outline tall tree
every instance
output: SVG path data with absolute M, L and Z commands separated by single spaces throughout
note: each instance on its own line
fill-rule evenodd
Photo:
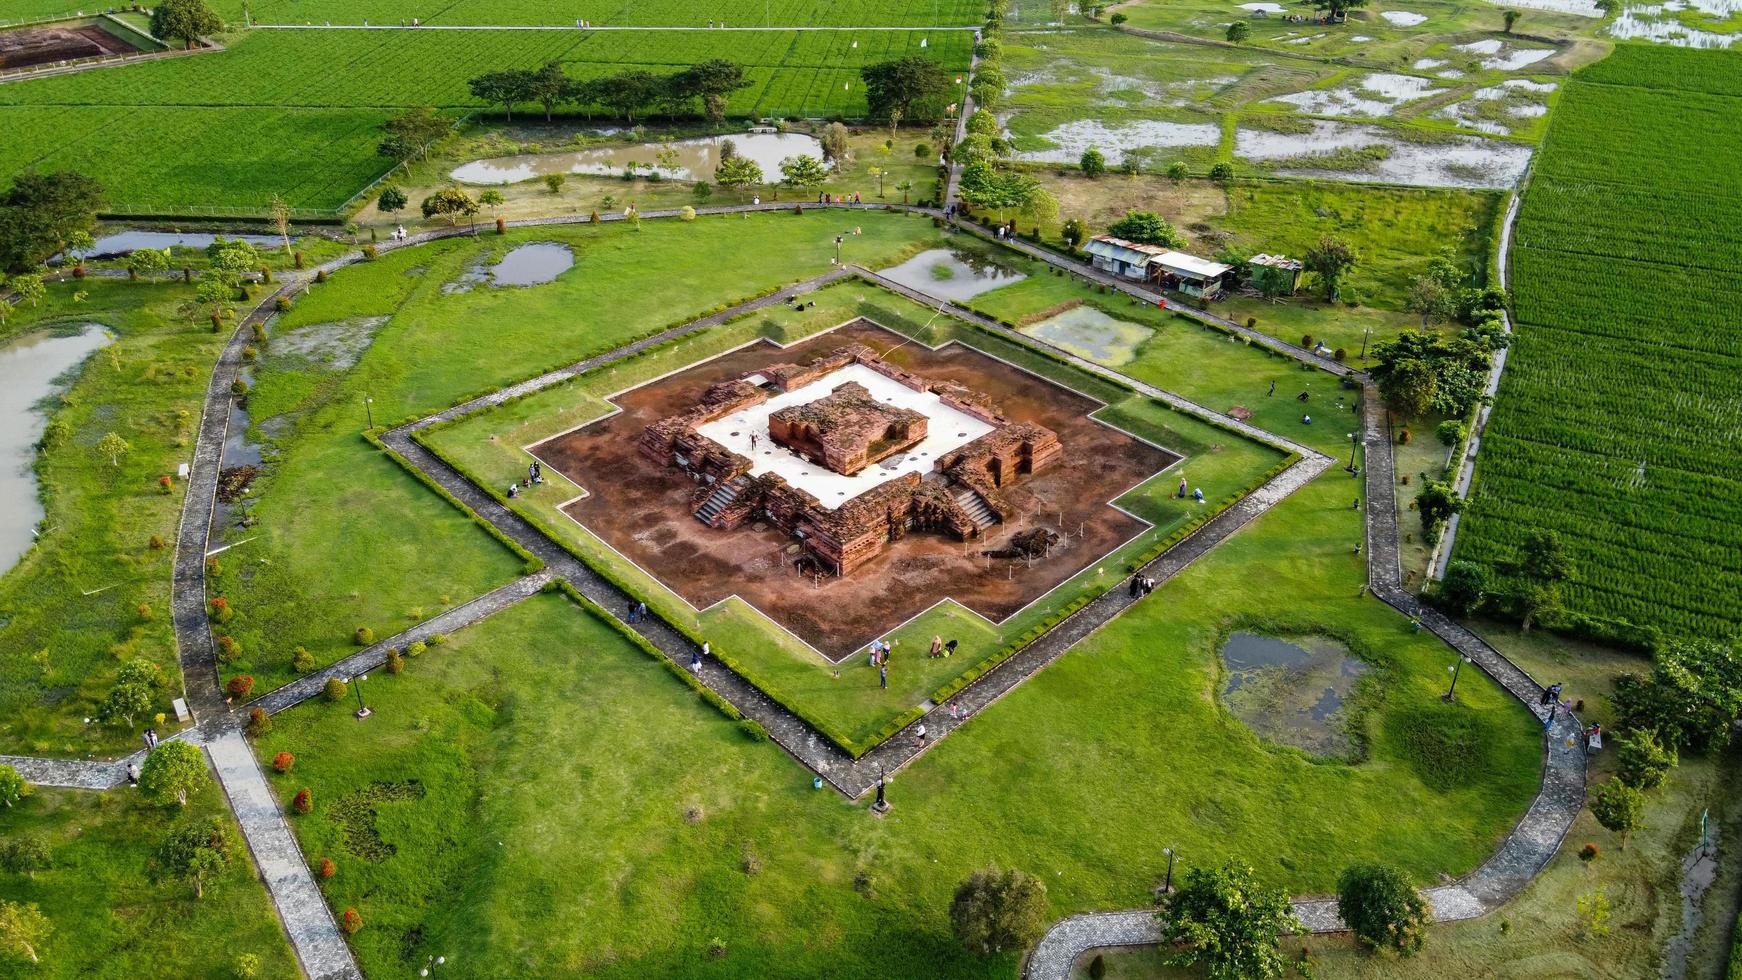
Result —
M 160 0 L 153 10 L 150 19 L 150 32 L 160 39 L 183 42 L 187 49 L 192 49 L 200 37 L 223 31 L 222 20 L 201 0 Z
M 210 777 L 203 754 L 197 747 L 185 741 L 164 741 L 147 756 L 140 772 L 140 789 L 147 798 L 162 799 L 172 796 L 184 807 L 188 798 L 209 784 Z
M 215 817 L 181 822 L 170 829 L 160 843 L 152 863 L 153 877 L 190 881 L 194 888 L 196 900 L 202 898 L 205 883 L 224 872 L 230 865 L 235 849 L 234 841 L 223 821 Z
M 782 160 L 780 165 L 784 183 L 795 188 L 807 189 L 821 185 L 827 178 L 828 172 L 821 161 L 814 157 L 802 154 Z
M 913 119 L 915 104 L 936 98 L 946 92 L 951 85 L 950 74 L 938 63 L 920 56 L 909 56 L 867 66 L 860 71 L 865 84 L 869 113 L 873 118 L 887 118 L 898 112 L 900 118 Z
M 409 202 L 406 193 L 396 186 L 389 186 L 382 191 L 377 202 L 378 209 L 384 213 L 391 214 L 404 209 Z
M 1688 639 L 1668 642 L 1654 652 L 1652 669 L 1646 677 L 1629 674 L 1617 679 L 1612 699 L 1623 726 L 1656 733 L 1665 745 L 1698 752 L 1728 746 L 1736 721 L 1742 714 L 1742 645 L 1717 641 Z
M 1419 952 L 1424 943 L 1429 916 L 1428 905 L 1407 875 L 1395 867 L 1373 864 L 1359 864 L 1348 867 L 1338 879 L 1338 914 L 1362 944 L 1373 949 L 1389 949 L 1406 956 Z
M 1335 236 L 1325 235 L 1307 251 L 1303 259 L 1305 269 L 1317 275 L 1329 301 L 1335 301 L 1339 295 L 1342 278 L 1359 262 L 1359 256 L 1354 247 L 1345 240 Z
M 602 104 L 630 122 L 634 121 L 637 112 L 654 103 L 663 92 L 666 84 L 664 80 L 648 71 L 636 69 L 600 79 L 596 99 Z
M 749 187 L 760 184 L 765 180 L 761 167 L 751 158 L 740 156 L 732 156 L 724 159 L 715 172 L 715 181 L 721 186 L 738 191 L 741 199 L 744 191 Z
M 1348 11 L 1352 9 L 1359 9 L 1367 6 L 1369 0 L 1313 0 L 1313 6 L 1317 9 L 1326 11 L 1332 21 L 1346 20 Z
M 1001 870 L 993 868 L 974 872 L 958 886 L 951 904 L 950 916 L 956 935 L 968 950 L 993 954 L 1005 949 L 1024 949 L 1041 935 L 1047 920 L 1046 887 L 1040 879 L 1018 869 Z
M 384 138 L 378 145 L 377 152 L 381 155 L 391 157 L 408 168 L 411 159 L 427 159 L 430 150 L 452 130 L 452 121 L 439 115 L 431 107 L 416 107 L 402 112 L 392 117 L 383 124 Z
M 709 121 L 716 125 L 723 123 L 726 109 L 731 93 L 751 85 L 750 80 L 746 79 L 741 65 L 727 59 L 712 59 L 697 64 L 679 73 L 672 85 L 687 97 L 700 99 L 704 114 Z
M 529 76 L 526 96 L 532 101 L 538 102 L 544 109 L 546 121 L 551 122 L 555 106 L 572 99 L 575 91 L 573 83 L 559 62 L 551 61 Z
M 136 658 L 123 664 L 112 687 L 97 710 L 97 717 L 106 723 L 119 724 L 128 729 L 133 727 L 135 718 L 147 716 L 156 704 L 155 691 L 161 672 L 155 664 L 142 658 Z
M 1646 798 L 1642 792 L 1615 777 L 1599 786 L 1591 796 L 1590 807 L 1593 815 L 1604 828 L 1620 834 L 1622 838 L 1621 849 L 1625 850 L 1630 833 L 1643 827 Z
M 1187 967 L 1202 965 L 1209 980 L 1271 980 L 1283 976 L 1285 965 L 1277 942 L 1281 931 L 1301 928 L 1284 891 L 1261 886 L 1252 867 L 1232 860 L 1219 869 L 1194 868 L 1185 873 L 1183 887 L 1167 898 L 1160 913 L 1165 945 L 1174 949 L 1168 960 L 1173 965 Z
M 833 122 L 826 126 L 820 138 L 820 142 L 825 160 L 832 163 L 838 172 L 846 169 L 851 160 L 849 145 L 849 134 L 847 128 L 839 122 Z
M 1438 279 L 1430 275 L 1421 275 L 1412 279 L 1406 300 L 1406 309 L 1421 316 L 1421 328 L 1424 333 L 1431 323 L 1443 320 L 1450 316 L 1455 308 L 1455 294 L 1444 286 Z
M 77 233 L 89 234 L 95 227 L 98 213 L 106 203 L 104 188 L 96 181 L 77 172 L 63 171 L 46 174 L 27 173 L 16 176 L 10 188 L 0 195 L 0 270 L 19 272 L 39 265 L 58 252 L 64 251 Z
M 269 215 L 275 228 L 281 236 L 285 252 L 289 254 L 292 250 L 289 235 L 292 211 L 289 205 L 276 191 L 272 196 L 268 206 Z
M 450 226 L 456 224 L 459 216 L 477 213 L 478 204 L 463 190 L 456 186 L 449 186 L 427 197 L 422 201 L 420 207 L 425 218 L 444 216 L 448 218 Z
M 468 84 L 473 95 L 490 105 L 499 105 L 503 107 L 507 121 L 512 122 L 512 110 L 515 103 L 527 101 L 533 98 L 535 73 L 527 69 L 505 69 L 487 73 L 471 79 Z
M 1525 535 L 1516 569 L 1521 581 L 1515 595 L 1522 617 L 1522 629 L 1527 632 L 1536 620 L 1559 610 L 1561 584 L 1574 575 L 1574 566 L 1556 533 L 1551 530 L 1534 530 Z
M 1171 248 L 1180 248 L 1186 243 L 1169 222 L 1154 212 L 1138 211 L 1127 211 L 1124 217 L 1113 223 L 1108 229 L 1109 235 L 1133 242 Z

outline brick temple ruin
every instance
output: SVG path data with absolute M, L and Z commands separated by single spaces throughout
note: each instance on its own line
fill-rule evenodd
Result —
M 732 529 L 752 520 L 763 521 L 798 539 L 798 565 L 830 575 L 848 575 L 912 531 L 939 533 L 961 541 L 977 539 L 990 527 L 1016 518 L 1016 509 L 1003 491 L 1059 461 L 1063 448 L 1054 430 L 1004 417 L 987 395 L 951 381 L 933 381 L 888 364 L 869 347 L 854 343 L 803 364 L 780 363 L 707 387 L 694 407 L 646 425 L 639 441 L 639 452 L 662 466 L 677 467 L 698 485 L 689 499 L 693 516 L 712 528 Z

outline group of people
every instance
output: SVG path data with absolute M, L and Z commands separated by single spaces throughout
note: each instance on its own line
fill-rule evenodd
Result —
M 858 204 L 862 203 L 860 192 L 833 194 L 835 193 L 818 192 L 817 204 L 833 205 Z
M 408 234 L 403 225 L 399 225 L 395 230 L 390 233 L 390 238 L 397 241 L 404 241 Z
M 1186 478 L 1182 475 L 1178 486 L 1177 495 L 1179 499 L 1185 499 L 1188 495 L 1188 483 Z M 1190 495 L 1196 502 L 1201 503 L 1205 502 L 1205 497 L 1201 487 L 1191 491 Z
M 952 639 L 947 642 L 943 641 L 940 635 L 933 635 L 928 653 L 929 658 L 949 657 L 953 655 L 958 645 L 958 640 Z
M 529 490 L 534 485 L 543 484 L 542 471 L 542 466 L 539 461 L 535 460 L 528 465 L 528 478 L 524 487 Z M 513 498 L 519 494 L 522 488 L 519 483 L 512 483 L 508 489 L 507 496 Z
M 648 608 L 645 602 L 630 599 L 628 606 L 628 613 L 627 622 L 633 624 L 644 621 L 649 617 Z
M 1153 592 L 1157 584 L 1153 578 L 1145 575 L 1136 575 L 1131 578 L 1129 586 L 1129 594 L 1131 598 L 1139 598 L 1148 595 Z

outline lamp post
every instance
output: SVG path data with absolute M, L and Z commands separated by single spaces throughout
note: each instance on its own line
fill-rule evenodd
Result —
M 1174 848 L 1168 847 L 1163 849 L 1168 858 L 1168 865 L 1163 890 L 1163 895 L 1171 893 L 1171 879 L 1176 855 Z
M 426 966 L 420 970 L 420 977 L 429 977 L 435 972 L 437 968 L 445 964 L 445 956 L 434 956 L 426 959 Z
M 841 263 L 840 251 L 844 240 L 844 235 L 838 235 L 834 237 L 835 255 L 833 264 L 838 267 Z
M 352 677 L 352 685 L 356 693 L 359 707 L 356 713 L 356 718 L 363 719 L 369 717 L 372 711 L 365 705 L 362 693 L 362 682 L 367 680 L 367 673 Z
M 372 397 L 365 395 L 364 400 L 368 422 L 369 430 L 374 428 L 372 416 Z
M 1370 334 L 1370 326 L 1364 327 L 1363 344 L 1361 359 L 1364 365 L 1367 361 L 1368 341 Z
M 893 806 L 886 800 L 885 789 L 885 772 L 880 762 L 878 765 L 879 773 L 876 799 L 872 806 L 873 813 L 884 814 Z
M 1441 698 L 1448 703 L 1454 702 L 1455 690 L 1462 664 L 1466 662 L 1472 662 L 1468 656 L 1460 656 L 1448 669 L 1452 676 L 1451 683 L 1447 693 Z
M 1357 433 L 1350 432 L 1348 435 L 1351 445 L 1351 451 L 1349 463 L 1346 467 L 1347 472 L 1355 473 L 1355 462 L 1356 448 L 1358 443 L 1357 438 Z

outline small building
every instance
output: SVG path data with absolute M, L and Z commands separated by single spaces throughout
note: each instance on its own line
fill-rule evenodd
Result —
M 1091 258 L 1091 264 L 1098 270 L 1136 281 L 1144 281 L 1152 277 L 1151 264 L 1154 258 L 1167 252 L 1167 248 L 1134 242 L 1107 235 L 1093 237 L 1083 249 Z
M 1152 275 L 1164 288 L 1202 299 L 1212 299 L 1220 296 L 1224 277 L 1232 270 L 1231 266 L 1179 252 L 1169 251 L 1155 257 L 1151 263 Z
M 1301 261 L 1283 256 L 1261 253 L 1248 259 L 1249 269 L 1247 280 L 1249 285 L 1269 295 L 1291 295 L 1297 291 L 1304 265 Z

